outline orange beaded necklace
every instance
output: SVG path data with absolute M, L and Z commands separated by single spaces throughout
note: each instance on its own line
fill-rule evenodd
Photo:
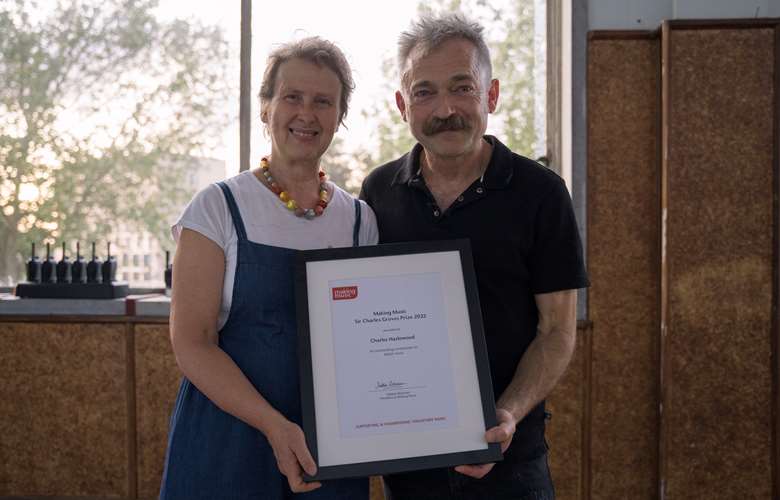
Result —
M 272 192 L 274 192 L 290 211 L 294 212 L 296 216 L 311 220 L 323 213 L 328 204 L 328 194 L 325 183 L 327 179 L 326 174 L 320 169 L 318 173 L 320 185 L 319 186 L 319 200 L 313 208 L 305 209 L 299 206 L 297 202 L 289 196 L 289 195 L 276 181 L 269 171 L 269 163 L 267 157 L 263 157 L 260 162 L 261 167 L 261 171 L 266 180 L 268 185 Z

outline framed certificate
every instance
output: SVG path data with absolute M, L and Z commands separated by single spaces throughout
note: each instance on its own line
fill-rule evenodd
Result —
M 318 466 L 318 473 L 306 480 L 319 480 L 390 473 L 463 464 L 501 461 L 500 445 L 485 443 L 485 430 L 496 425 L 495 405 L 470 245 L 466 239 L 304 251 L 299 254 L 296 270 L 296 290 L 303 428 L 308 446 Z

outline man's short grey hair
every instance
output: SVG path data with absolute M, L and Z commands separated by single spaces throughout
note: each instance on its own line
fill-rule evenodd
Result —
M 403 83 L 407 73 L 406 67 L 409 57 L 413 50 L 419 50 L 423 56 L 428 54 L 443 43 L 449 40 L 458 38 L 468 40 L 476 47 L 479 66 L 488 82 L 492 79 L 492 67 L 489 50 L 483 36 L 484 28 L 478 23 L 459 13 L 448 13 L 439 15 L 429 14 L 423 15 L 399 36 L 397 61 L 400 75 Z

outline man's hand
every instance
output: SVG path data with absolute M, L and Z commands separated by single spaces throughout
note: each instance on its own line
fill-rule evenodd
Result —
M 512 440 L 516 427 L 516 421 L 510 412 L 504 409 L 499 408 L 496 413 L 498 425 L 487 430 L 485 435 L 487 443 L 500 443 L 502 453 L 506 451 Z M 455 467 L 455 471 L 474 478 L 480 479 L 486 475 L 493 467 L 496 463 L 485 463 L 487 464 L 463 465 Z
M 299 426 L 285 419 L 280 419 L 267 434 L 268 439 L 273 449 L 280 472 L 287 477 L 290 488 L 294 492 L 308 492 L 321 487 L 321 482 L 307 483 L 303 481 L 303 471 L 310 475 L 316 474 L 317 469 L 316 464 L 306 445 L 304 435 Z

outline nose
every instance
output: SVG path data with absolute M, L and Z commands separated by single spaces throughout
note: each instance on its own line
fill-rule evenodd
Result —
M 309 99 L 304 99 L 298 108 L 297 118 L 306 124 L 311 123 L 315 120 L 314 105 L 313 100 Z
M 434 115 L 435 117 L 444 119 L 455 114 L 455 108 L 448 93 L 441 93 L 437 98 L 436 104 L 434 110 Z

